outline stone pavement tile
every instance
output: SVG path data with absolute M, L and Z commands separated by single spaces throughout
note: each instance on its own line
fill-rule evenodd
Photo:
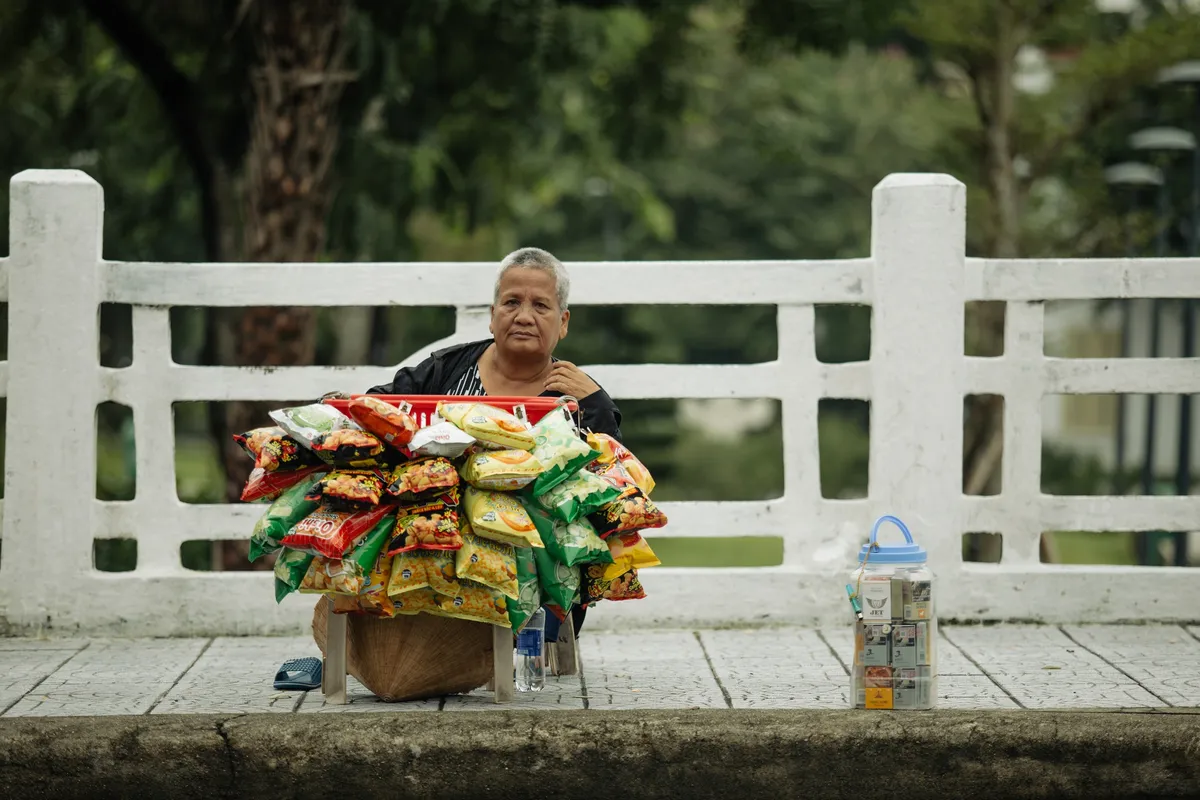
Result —
M 182 713 L 219 713 L 290 712 L 296 710 L 302 698 L 300 691 L 276 691 L 272 685 L 275 673 L 285 660 L 310 656 L 320 657 L 320 652 L 311 636 L 298 637 L 235 637 L 215 639 L 195 663 L 151 712 L 155 714 Z
M 589 708 L 595 710 L 666 708 L 727 708 L 724 696 L 709 667 L 700 644 L 691 631 L 646 631 L 633 633 L 596 633 L 583 636 L 580 641 L 581 658 Z
M 995 626 L 957 626 L 942 632 L 1026 708 L 1105 708 L 1160 707 L 1164 704 L 1133 680 L 1074 642 L 1058 629 L 1050 626 L 1022 625 L 999 625 Z
M 1064 632 L 1081 645 L 1136 681 L 1166 704 L 1183 707 L 1200 707 L 1200 642 L 1178 625 L 1086 625 L 1063 627 Z
M 547 675 L 545 688 L 538 692 L 516 692 L 512 703 L 498 704 L 494 702 L 492 692 L 485 689 L 479 689 L 465 695 L 447 696 L 443 707 L 445 711 L 471 710 L 476 711 L 499 710 L 582 710 L 585 706 L 581 676 L 553 676 Z
M 440 697 L 423 700 L 399 702 L 384 702 L 368 690 L 353 676 L 347 676 L 347 702 L 344 706 L 327 704 L 323 695 L 319 689 L 306 692 L 299 709 L 301 713 L 384 712 L 423 711 L 438 711 L 442 701 Z
M 8 652 L 12 651 L 31 652 L 66 651 L 77 652 L 87 644 L 87 640 L 81 639 L 44 639 L 22 638 L 12 637 L 14 638 L 0 638 L 0 652 Z
M 770 629 L 702 631 L 699 636 L 718 679 L 729 695 L 733 708 L 846 708 L 849 704 L 849 677 L 843 665 L 816 632 L 810 629 Z
M 46 642 L 13 639 L 0 641 L 0 715 L 87 645 L 86 640 L 74 640 L 70 642 L 53 642 L 57 647 L 46 647 Z M 12 645 L 26 642 L 27 646 L 18 648 Z
M 23 697 L 5 713 L 6 717 L 29 716 L 91 716 L 147 713 L 159 699 L 166 694 L 209 644 L 208 639 L 134 639 L 130 640 L 95 640 L 50 675 L 33 691 Z
M 939 635 L 935 647 L 935 657 L 938 668 L 938 707 L 962 709 L 1017 708 L 1017 704 L 993 681 L 967 658 L 945 635 L 945 628 L 939 625 Z M 853 664 L 853 626 L 835 629 L 824 629 L 820 632 L 847 665 Z

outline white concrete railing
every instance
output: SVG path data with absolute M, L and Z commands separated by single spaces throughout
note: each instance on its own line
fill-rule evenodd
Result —
M 599 365 L 589 370 L 617 398 L 778 398 L 783 408 L 785 495 L 769 502 L 664 503 L 673 522 L 655 536 L 778 535 L 786 543 L 782 567 L 651 570 L 643 575 L 650 597 L 642 602 L 601 605 L 594 614 L 598 624 L 836 623 L 847 620 L 844 580 L 849 558 L 875 515 L 891 512 L 905 519 L 928 550 L 939 579 L 940 612 L 943 617 L 1061 621 L 1170 620 L 1200 618 L 1200 574 L 1172 568 L 1064 567 L 1039 564 L 1038 543 L 1042 530 L 1186 530 L 1200 521 L 1200 497 L 1051 497 L 1040 493 L 1041 401 L 1044 393 L 1200 393 L 1200 359 L 1062 360 L 1043 356 L 1043 300 L 1200 296 L 1200 260 L 999 261 L 964 258 L 965 190 L 957 180 L 941 175 L 892 175 L 874 190 L 872 257 L 845 261 L 572 263 L 573 304 L 775 304 L 778 308 L 778 358 L 770 363 L 719 366 Z M 0 618 L 14 628 L 167 635 L 301 630 L 313 604 L 295 596 L 276 606 L 267 573 L 200 573 L 182 569 L 178 549 L 185 540 L 246 537 L 261 506 L 187 505 L 176 499 L 171 402 L 315 397 L 331 389 L 358 390 L 387 378 L 389 369 L 300 367 L 275 369 L 187 366 L 172 363 L 168 313 L 171 305 L 238 306 L 253 298 L 288 306 L 451 305 L 459 308 L 457 339 L 477 338 L 485 328 L 492 264 L 143 264 L 106 261 L 101 257 L 102 189 L 76 171 L 29 171 L 11 181 L 11 257 L 0 262 L 0 297 L 9 301 L 9 361 L 0 379 L 8 401 Z M 868 499 L 844 501 L 821 498 L 817 457 L 818 399 L 859 398 L 872 402 Z M 962 397 L 975 392 L 1006 396 L 1002 495 L 965 498 L 961 491 Z M 136 437 L 137 497 L 127 503 L 90 500 L 96 466 L 95 408 L 110 399 L 132 407 Z M 823 365 L 814 356 L 815 303 L 859 303 L 873 306 L 871 361 Z M 975 300 L 1007 300 L 1006 344 L 1001 358 L 964 358 L 964 303 Z M 97 309 L 101 302 L 133 304 L 134 358 L 126 369 L 99 367 Z M 93 538 L 132 537 L 138 541 L 138 568 L 125 574 L 97 573 L 91 562 Z M 997 565 L 962 564 L 960 545 L 965 530 L 1003 534 L 1003 562 Z

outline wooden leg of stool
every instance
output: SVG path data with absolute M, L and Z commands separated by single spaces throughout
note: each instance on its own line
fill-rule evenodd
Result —
M 568 615 L 567 619 L 559 629 L 559 635 L 554 647 L 557 666 L 556 675 L 570 676 L 578 673 L 578 654 L 577 643 L 572 618 Z
M 515 693 L 514 676 L 514 658 L 513 635 L 510 627 L 493 626 L 493 638 L 494 672 L 492 682 L 494 694 L 494 702 L 499 703 L 511 702 L 514 698 Z
M 347 615 L 334 613 L 331 601 L 327 606 L 326 652 L 322 672 L 322 690 L 327 704 L 342 705 L 347 704 Z

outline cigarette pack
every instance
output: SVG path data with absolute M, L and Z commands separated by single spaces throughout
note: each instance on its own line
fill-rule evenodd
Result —
M 905 581 L 885 575 L 864 577 L 859 591 L 863 606 L 864 622 L 889 622 L 902 612 Z
M 931 665 L 932 648 L 929 635 L 930 623 L 926 622 L 918 622 L 915 626 L 915 643 L 916 665 Z
M 899 668 L 895 670 L 893 698 L 895 709 L 913 709 L 921 707 L 918 673 L 916 668 Z
M 888 667 L 865 667 L 865 709 L 893 709 L 892 669 Z
M 886 667 L 890 665 L 890 624 L 880 623 L 864 625 L 864 633 L 861 663 L 869 667 Z
M 930 619 L 932 615 L 932 582 L 927 580 L 903 581 L 903 619 L 917 621 Z
M 892 626 L 891 639 L 891 666 L 898 668 L 914 668 L 918 666 L 917 631 L 917 624 L 900 624 Z

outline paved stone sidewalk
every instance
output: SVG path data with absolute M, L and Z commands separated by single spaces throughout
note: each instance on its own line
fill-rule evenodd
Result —
M 851 659 L 852 635 L 848 628 L 821 630 L 794 628 L 701 631 L 585 632 L 580 641 L 583 675 L 550 680 L 545 692 L 519 695 L 514 703 L 497 707 L 487 691 L 413 703 L 381 703 L 351 679 L 351 703 L 327 707 L 320 692 L 275 692 L 270 684 L 275 671 L 285 659 L 320 654 L 309 637 L 121 640 L 66 640 L 0 639 L 0 715 L 5 717 L 196 713 L 344 713 L 516 708 L 544 709 L 846 708 L 849 694 L 847 666 Z M 962 709 L 1024 708 L 1057 709 L 1200 707 L 1200 627 L 1164 626 L 942 626 L 939 648 L 939 707 Z

